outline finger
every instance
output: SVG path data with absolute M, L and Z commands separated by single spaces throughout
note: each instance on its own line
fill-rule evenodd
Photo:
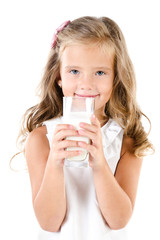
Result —
M 87 131 L 88 130 L 81 129 L 79 130 L 78 131 L 79 135 L 82 136 L 88 137 L 90 139 L 95 142 L 96 141 L 98 132 L 93 132 L 95 133 L 91 132 Z
M 75 129 L 73 125 L 67 124 L 57 124 L 55 129 L 54 134 L 56 134 L 63 129 Z
M 58 152 L 57 153 L 59 159 L 71 158 L 72 157 L 77 156 L 83 153 L 81 152 L 83 151 L 78 150 L 72 151 L 68 150 L 70 151 L 65 150 L 64 151 Z
M 84 142 L 78 142 L 78 146 L 85 149 L 93 156 L 94 156 L 97 150 L 95 146 L 93 145 L 88 144 Z
M 94 124 L 89 124 L 84 122 L 80 122 L 79 126 L 81 127 L 79 128 L 83 128 L 91 132 L 96 132 L 97 130 L 97 126 L 93 125 Z
M 54 143 L 58 141 L 62 141 L 60 140 L 64 139 L 69 136 L 78 136 L 79 135 L 77 131 L 77 130 L 63 129 L 57 133 L 54 137 L 53 141 Z
M 60 141 L 57 145 L 57 150 L 60 149 L 64 149 L 70 147 L 78 147 L 78 141 L 68 140 L 62 140 L 64 141 Z
M 95 114 L 92 114 L 90 119 L 92 124 L 96 126 L 100 127 L 100 123 L 98 119 L 96 118 Z

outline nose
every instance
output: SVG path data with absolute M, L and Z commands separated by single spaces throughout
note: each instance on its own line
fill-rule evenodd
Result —
M 84 77 L 84 74 L 80 80 L 79 78 L 79 86 L 81 90 L 92 90 L 94 87 L 94 81 L 93 77 L 89 75 L 85 75 Z

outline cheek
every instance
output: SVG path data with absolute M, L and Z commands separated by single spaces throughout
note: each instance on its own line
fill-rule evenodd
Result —
M 104 95 L 107 94 L 105 95 L 110 95 L 112 92 L 113 88 L 113 84 L 111 81 L 110 83 L 106 83 L 101 86 L 101 91 Z
M 67 96 L 68 95 L 69 96 L 73 95 L 73 94 L 75 91 L 75 84 L 71 81 L 66 80 L 68 81 L 63 80 L 65 81 L 62 80 L 62 90 L 64 95 Z
M 62 84 L 63 88 L 68 89 L 76 87 L 75 86 L 75 81 L 72 81 L 68 79 L 69 80 L 65 80 L 63 81 L 62 79 Z

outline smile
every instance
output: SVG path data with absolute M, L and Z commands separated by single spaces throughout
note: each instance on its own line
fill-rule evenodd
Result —
M 77 97 L 85 97 L 94 98 L 98 96 L 100 94 L 94 95 L 87 95 L 75 94 Z

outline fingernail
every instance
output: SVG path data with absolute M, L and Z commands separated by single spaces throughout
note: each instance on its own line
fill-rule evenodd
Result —
M 83 134 L 84 132 L 84 131 L 80 129 L 78 132 L 79 134 Z
M 82 142 L 78 142 L 78 146 L 83 146 L 83 143 Z
M 84 125 L 81 121 L 79 124 L 80 127 L 83 127 Z

